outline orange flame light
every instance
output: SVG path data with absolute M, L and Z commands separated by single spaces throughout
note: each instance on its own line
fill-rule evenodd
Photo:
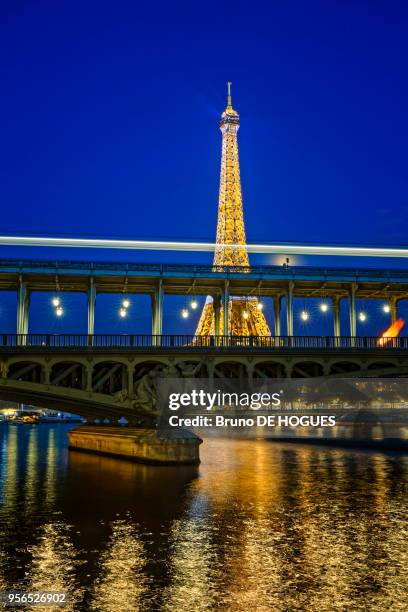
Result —
M 398 336 L 402 328 L 404 327 L 405 323 L 404 319 L 400 318 L 393 323 L 381 336 L 378 341 L 378 346 L 385 346 L 390 343 L 392 339 Z

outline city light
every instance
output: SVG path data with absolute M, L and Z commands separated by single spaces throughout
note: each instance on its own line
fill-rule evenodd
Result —
M 130 300 L 127 298 L 125 298 L 124 300 L 123 298 L 122 305 L 125 309 L 129 308 L 130 304 Z
M 193 310 L 197 309 L 198 305 L 198 303 L 196 299 L 193 299 L 190 304 L 190 305 Z
M 55 295 L 52 299 L 52 304 L 55 308 L 56 307 L 60 306 L 61 302 L 60 298 L 56 296 Z
M 64 311 L 61 305 L 58 305 L 55 311 L 55 313 L 57 317 L 61 317 L 64 313 Z
M 119 310 L 119 314 L 121 318 L 125 318 L 127 315 L 127 310 L 126 308 L 122 306 Z
M 187 308 L 183 308 L 181 312 L 181 317 L 185 319 L 189 317 L 189 312 Z
M 386 313 L 390 313 L 391 309 L 390 305 L 388 303 L 383 305 L 383 312 Z
M 366 313 L 362 312 L 360 312 L 358 316 L 358 317 L 361 322 L 365 322 L 367 318 L 367 317 Z
M 258 301 L 257 305 L 257 309 L 258 311 L 262 311 L 263 309 L 263 303 L 259 301 Z
M 243 317 L 244 319 L 248 319 L 249 315 L 248 311 L 246 310 L 244 310 L 243 313 Z
M 309 313 L 307 311 L 303 310 L 300 315 L 301 319 L 304 321 L 310 320 L 309 319 Z
M 320 308 L 321 312 L 326 313 L 328 310 L 328 304 L 326 302 L 322 302 L 320 305 Z

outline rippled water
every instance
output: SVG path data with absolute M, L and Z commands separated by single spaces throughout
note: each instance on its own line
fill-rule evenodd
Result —
M 278 444 L 264 441 L 208 440 L 201 447 L 202 464 L 198 467 L 152 467 L 66 450 L 66 425 L 0 425 L 0 589 L 68 590 L 70 603 L 63 610 L 131 611 L 135 610 L 196 611 L 206 610 L 257 611 L 334 611 L 408 610 L 408 549 L 407 544 L 408 456 Z

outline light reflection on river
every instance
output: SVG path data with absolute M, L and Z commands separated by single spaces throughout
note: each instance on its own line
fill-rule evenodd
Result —
M 201 467 L 150 467 L 66 450 L 66 426 L 0 425 L 0 589 L 67 590 L 70 598 L 66 610 L 131 611 L 163 610 L 181 612 L 206 610 L 257 611 L 347 611 L 408 610 L 407 546 L 408 456 L 299 446 L 262 441 L 208 440 L 201 446 Z

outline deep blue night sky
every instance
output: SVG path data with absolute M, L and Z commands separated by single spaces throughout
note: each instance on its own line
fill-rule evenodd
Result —
M 134 2 L 4 1 L 0 6 L 1 98 L 0 190 L 3 234 L 27 234 L 212 240 L 215 235 L 220 153 L 219 115 L 225 105 L 225 81 L 233 81 L 233 101 L 241 116 L 239 143 L 247 232 L 249 241 L 296 241 L 305 242 L 406 244 L 408 210 L 407 144 L 408 140 L 407 7 L 403 2 L 354 2 L 223 3 L 155 4 L 150 10 Z M 0 257 L 15 256 L 138 260 L 143 254 L 0 249 Z M 82 330 L 82 306 L 72 304 L 71 317 L 58 325 Z M 42 306 L 33 304 L 33 330 L 45 329 L 46 300 Z M 3 305 L 4 325 L 11 326 L 13 306 L 4 295 Z M 110 314 L 110 304 L 98 329 L 107 329 Z M 176 305 L 173 323 L 168 329 L 179 325 Z M 190 253 L 189 260 L 203 259 Z

